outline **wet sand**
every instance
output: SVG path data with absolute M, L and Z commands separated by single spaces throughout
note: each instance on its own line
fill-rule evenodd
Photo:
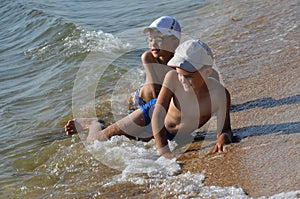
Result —
M 199 150 L 193 151 L 192 148 L 198 148 L 200 143 L 194 143 L 190 151 L 187 152 L 179 158 L 183 167 L 183 171 L 185 172 L 189 171 L 194 173 L 205 172 L 205 185 L 214 185 L 223 187 L 230 186 L 241 187 L 250 197 L 271 196 L 279 193 L 300 190 L 300 168 L 299 164 L 300 156 L 299 152 L 300 148 L 300 133 L 286 135 L 286 134 L 265 135 L 254 137 L 249 137 L 242 140 L 238 143 L 233 144 L 228 148 L 228 152 L 214 155 L 199 156 Z

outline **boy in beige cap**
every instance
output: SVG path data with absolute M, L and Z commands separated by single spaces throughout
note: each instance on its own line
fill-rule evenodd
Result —
M 176 50 L 173 58 L 168 63 L 169 66 L 176 68 L 176 71 L 170 71 L 166 76 L 156 104 L 152 118 L 152 125 L 153 133 L 159 153 L 167 157 L 172 157 L 169 149 L 166 135 L 169 133 L 183 137 L 188 133 L 192 132 L 205 124 L 214 113 L 217 117 L 217 135 L 218 139 L 212 153 L 225 151 L 224 146 L 232 142 L 232 134 L 230 122 L 230 95 L 227 89 L 215 79 L 210 77 L 214 60 L 213 55 L 209 47 L 204 43 L 199 40 L 189 40 L 180 45 Z
M 180 45 L 176 50 L 174 56 L 168 63 L 168 65 L 177 69 L 168 72 L 165 78 L 158 98 L 148 101 L 142 108 L 135 111 L 126 117 L 109 126 L 103 130 L 100 125 L 82 127 L 78 119 L 70 120 L 65 127 L 66 134 L 71 134 L 76 132 L 76 127 L 89 128 L 88 142 L 95 140 L 106 140 L 116 135 L 122 135 L 143 140 L 154 137 L 159 154 L 171 159 L 173 156 L 168 146 L 167 140 L 172 140 L 174 137 L 183 139 L 195 130 L 201 127 L 215 114 L 217 117 L 217 142 L 213 149 L 212 153 L 225 151 L 225 145 L 232 142 L 232 136 L 229 113 L 230 107 L 230 95 L 226 88 L 213 78 L 209 77 L 212 71 L 213 60 L 213 56 L 208 46 L 204 43 L 198 40 L 188 40 Z M 152 123 L 152 131 L 145 134 L 145 126 L 150 128 Z

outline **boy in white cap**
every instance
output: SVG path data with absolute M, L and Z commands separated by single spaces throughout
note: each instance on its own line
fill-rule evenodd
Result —
M 210 119 L 214 113 L 217 117 L 217 142 L 213 149 L 212 153 L 225 151 L 225 145 L 232 142 L 232 136 L 229 113 L 230 107 L 230 95 L 226 88 L 213 78 L 209 77 L 212 71 L 213 60 L 213 56 L 208 46 L 204 43 L 198 40 L 189 40 L 180 45 L 176 50 L 174 56 L 168 63 L 168 65 L 177 69 L 168 72 L 163 82 L 161 90 L 157 99 L 153 99 L 147 102 L 144 110 L 138 109 L 126 117 L 109 126 L 105 129 L 101 129 L 100 125 L 89 129 L 88 142 L 95 140 L 106 140 L 116 135 L 124 135 L 132 138 L 137 137 L 144 139 L 154 137 L 159 154 L 171 159 L 173 156 L 169 149 L 167 140 L 171 140 L 175 138 L 185 139 L 193 131 L 201 127 Z M 66 134 L 72 134 L 76 129 L 76 119 L 68 122 L 65 128 Z M 143 134 L 144 127 L 151 124 L 152 122 L 152 132 L 149 134 Z
M 174 55 L 175 50 L 180 43 L 181 33 L 181 27 L 179 23 L 175 18 L 168 16 L 162 16 L 153 21 L 148 27 L 144 29 L 144 34 L 148 33 L 147 40 L 150 49 L 143 53 L 141 60 L 143 64 L 144 68 L 146 72 L 146 80 L 142 87 L 135 92 L 133 98 L 132 97 L 134 108 L 139 108 L 142 112 L 146 112 L 147 107 L 146 103 L 152 99 L 156 99 L 158 95 L 165 76 L 170 70 L 174 69 L 166 65 L 168 62 Z M 81 118 L 76 120 L 78 131 L 88 128 L 93 124 L 95 126 L 100 126 L 97 128 L 105 128 L 103 120 L 99 120 L 96 118 Z M 77 133 L 75 126 L 75 119 L 69 120 L 65 126 L 65 130 L 68 135 L 72 134 Z M 150 120 L 146 115 L 147 119 L 146 125 L 150 123 Z
M 163 80 L 165 76 L 168 71 L 173 69 L 167 66 L 168 61 L 174 56 L 175 50 L 179 44 L 181 36 L 181 27 L 179 23 L 175 18 L 168 16 L 162 16 L 152 22 L 148 27 L 144 29 L 144 34 L 149 33 L 147 40 L 150 49 L 142 54 L 141 58 L 146 74 L 146 79 L 145 83 L 142 88 L 137 91 L 134 96 L 134 106 L 136 107 L 144 105 L 148 101 L 158 96 Z

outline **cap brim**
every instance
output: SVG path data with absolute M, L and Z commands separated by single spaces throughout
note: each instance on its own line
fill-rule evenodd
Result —
M 197 70 L 192 64 L 185 59 L 179 56 L 178 57 L 175 53 L 175 56 L 169 61 L 167 65 L 173 68 L 179 68 L 185 71 L 190 72 L 196 72 Z
M 157 28 L 153 27 L 148 27 L 144 29 L 143 32 L 145 34 L 149 32 L 151 30 L 157 30 Z

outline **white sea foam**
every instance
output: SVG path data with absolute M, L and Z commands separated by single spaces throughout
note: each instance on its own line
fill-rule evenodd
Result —
M 92 52 L 101 53 L 116 53 L 117 55 L 125 51 L 132 49 L 132 45 L 129 43 L 130 41 L 123 40 L 119 38 L 115 35 L 110 33 L 103 32 L 102 30 L 86 30 L 79 26 L 73 25 L 69 32 L 65 33 L 57 32 L 57 34 L 63 39 L 59 39 L 49 38 L 47 41 L 24 52 L 26 55 L 30 55 L 34 58 L 44 59 L 52 55 L 58 55 L 66 57 L 82 53 L 88 53 Z M 68 26 L 65 23 L 64 26 Z
M 154 141 L 146 143 L 130 140 L 124 136 L 114 136 L 108 141 L 103 142 L 95 141 L 93 145 L 87 147 L 95 158 L 102 162 L 104 164 L 112 168 L 121 170 L 124 176 L 136 173 L 145 173 L 150 175 L 161 172 L 162 167 L 164 171 L 170 175 L 177 173 L 180 168 L 178 163 L 174 160 L 170 160 L 166 159 L 162 160 L 163 157 L 160 157 L 157 155 L 156 148 Z M 170 142 L 171 150 L 175 148 L 176 144 L 175 142 Z
M 204 185 L 205 173 L 181 173 L 181 167 L 175 158 L 170 160 L 163 157 L 158 157 L 154 141 L 148 143 L 133 141 L 123 136 L 114 136 L 111 140 L 102 142 L 95 141 L 94 144 L 88 147 L 89 151 L 100 161 L 109 167 L 120 170 L 121 174 L 114 176 L 112 182 L 104 185 L 105 186 L 113 186 L 119 183 L 130 182 L 139 185 L 146 185 L 150 187 L 152 191 L 149 194 L 154 197 L 169 197 L 182 199 L 189 198 L 222 198 L 227 199 L 231 198 L 250 199 L 251 197 L 247 196 L 241 187 L 229 187 L 207 186 Z M 299 191 L 285 192 L 269 197 L 260 197 L 260 199 L 265 199 L 269 198 L 273 199 L 282 198 L 298 198 L 297 194 L 300 194 L 300 189 Z M 176 146 L 176 142 L 169 142 L 173 151 Z
M 247 197 L 241 188 L 229 187 L 222 188 L 214 186 L 204 186 L 203 181 L 205 177 L 203 173 L 199 173 L 193 174 L 189 172 L 185 173 L 181 173 L 181 167 L 175 158 L 170 160 L 163 157 L 158 156 L 156 151 L 155 142 L 150 142 L 148 143 L 132 141 L 123 136 L 114 136 L 111 140 L 103 142 L 95 141 L 94 144 L 89 147 L 90 152 L 100 161 L 106 165 L 115 169 L 119 169 L 122 174 L 115 176 L 114 183 L 107 184 L 104 186 L 112 186 L 119 183 L 126 182 L 130 182 L 141 185 L 149 185 L 153 191 L 149 194 L 154 196 L 159 192 L 161 197 L 173 196 L 177 198 L 204 197 L 225 197 L 233 196 L 239 198 L 247 198 Z M 168 142 L 171 146 L 171 150 L 175 149 L 176 143 L 172 142 Z
M 75 48 L 80 49 L 85 52 L 112 52 L 124 49 L 132 48 L 130 44 L 124 41 L 122 41 L 117 37 L 110 33 L 106 33 L 101 30 L 96 31 L 94 30 L 91 31 L 80 28 L 78 28 L 79 34 L 71 35 L 65 38 L 64 42 L 65 40 L 64 46 L 69 49 L 73 49 Z

